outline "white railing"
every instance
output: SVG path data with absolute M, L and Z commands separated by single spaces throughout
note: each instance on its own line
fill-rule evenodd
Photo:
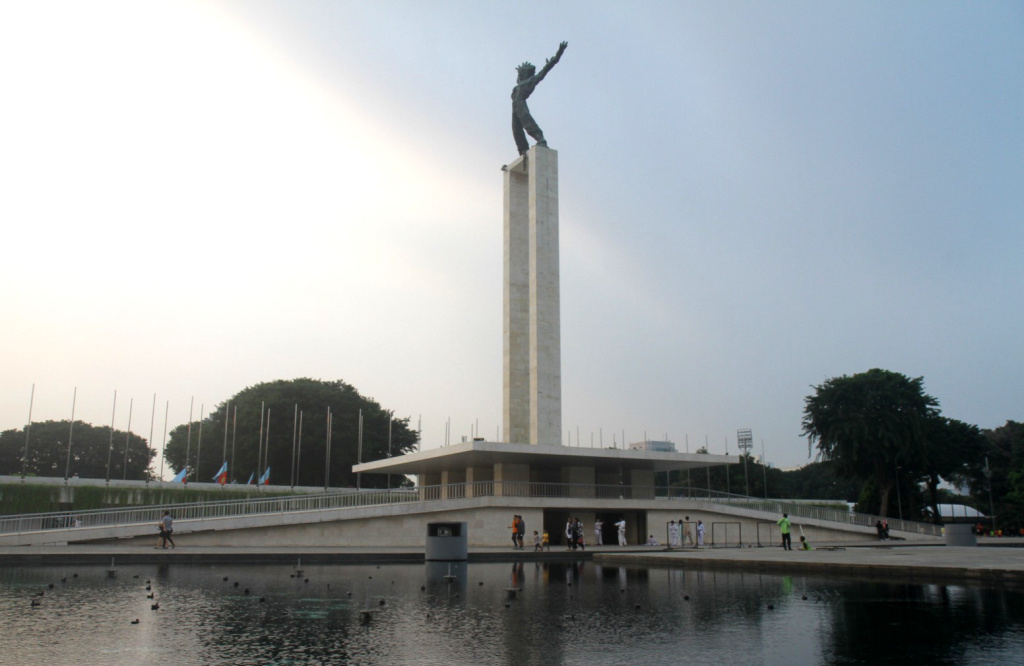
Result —
M 143 506 L 95 510 L 58 512 L 0 516 L 0 534 L 6 534 L 78 527 L 113 526 L 156 524 L 165 510 L 170 511 L 175 520 L 194 520 L 341 509 L 415 502 L 429 502 L 481 497 L 512 497 L 611 500 L 679 500 L 708 502 L 777 515 L 788 513 L 791 518 L 805 518 L 872 528 L 882 517 L 840 509 L 769 499 L 762 499 L 695 488 L 674 488 L 646 486 L 569 484 L 508 481 L 479 481 L 474 482 L 385 490 L 366 490 L 340 489 L 335 492 L 306 495 Z M 890 530 L 941 537 L 942 526 L 888 518 Z

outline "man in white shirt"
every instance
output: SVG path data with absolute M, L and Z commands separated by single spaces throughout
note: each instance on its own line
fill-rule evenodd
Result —
M 626 522 L 624 518 L 615 524 L 618 529 L 618 541 L 620 546 L 627 546 L 626 535 Z

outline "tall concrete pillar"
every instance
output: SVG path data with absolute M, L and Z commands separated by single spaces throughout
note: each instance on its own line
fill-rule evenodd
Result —
M 556 445 L 561 443 L 560 309 L 558 221 L 558 177 L 557 152 L 546 147 L 534 146 L 527 153 L 506 167 L 504 175 L 504 346 L 503 420 L 505 437 L 509 442 Z

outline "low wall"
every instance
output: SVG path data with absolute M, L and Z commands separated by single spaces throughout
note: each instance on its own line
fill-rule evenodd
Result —
M 700 502 L 676 501 L 671 509 L 664 508 L 664 502 L 632 500 L 614 502 L 591 500 L 484 497 L 438 502 L 385 505 L 325 512 L 312 516 L 290 514 L 203 521 L 177 521 L 175 538 L 183 545 L 245 547 L 326 546 L 425 547 L 427 522 L 467 522 L 469 546 L 474 547 L 511 547 L 511 522 L 513 513 L 521 515 L 526 523 L 526 547 L 532 548 L 532 531 L 543 532 L 545 510 L 561 512 L 580 517 L 585 526 L 586 544 L 592 544 L 593 518 L 596 513 L 619 512 L 630 513 L 645 512 L 648 532 L 653 533 L 660 544 L 667 545 L 667 522 L 688 518 L 694 526 L 699 519 L 706 525 L 705 545 L 710 546 L 714 537 L 716 547 L 757 546 L 759 533 L 762 546 L 777 546 L 780 542 L 778 526 L 764 516 L 739 515 L 740 510 Z M 814 545 L 860 541 L 873 538 L 875 533 L 871 528 L 820 523 L 812 520 L 794 519 L 792 525 L 793 538 L 797 543 L 802 533 Z M 136 545 L 153 541 L 152 534 L 132 539 L 119 539 L 112 543 Z M 630 545 L 644 542 L 633 528 L 629 532 Z

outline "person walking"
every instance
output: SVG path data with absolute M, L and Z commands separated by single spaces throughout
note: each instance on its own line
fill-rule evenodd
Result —
M 603 545 L 603 522 L 600 518 L 596 518 L 594 525 L 594 535 L 595 545 L 599 546 Z
M 685 522 L 682 520 L 678 521 L 681 526 L 681 546 L 688 543 L 691 547 L 695 545 L 694 539 L 692 534 L 690 520 L 689 516 L 685 516 Z
M 782 545 L 785 550 L 792 550 L 790 529 L 791 525 L 790 521 L 788 518 L 788 513 L 784 513 L 782 519 L 776 522 L 779 525 L 782 539 Z
M 679 527 L 674 520 L 671 520 L 668 527 L 669 541 L 669 547 L 675 547 L 679 546 Z
M 572 517 L 569 517 L 565 528 L 565 533 L 567 545 L 567 550 L 576 550 L 576 542 L 574 524 Z
M 518 520 L 517 541 L 519 550 L 524 550 L 524 543 L 526 531 L 526 525 L 521 515 L 519 515 Z
M 578 517 L 574 519 L 573 527 L 574 537 L 581 551 L 585 551 L 584 528 Z
M 513 515 L 513 519 L 510 528 L 512 531 L 511 535 L 511 539 L 513 544 L 513 549 L 518 551 L 518 545 L 517 534 L 519 527 L 518 515 Z
M 705 528 L 701 520 L 698 520 L 696 525 L 697 541 L 697 546 L 699 547 L 704 545 Z
M 173 529 L 173 518 L 168 510 L 165 510 L 164 514 L 160 522 L 161 535 L 161 548 L 166 549 L 168 543 L 170 543 L 170 547 L 174 550 L 175 544 L 172 537 Z

